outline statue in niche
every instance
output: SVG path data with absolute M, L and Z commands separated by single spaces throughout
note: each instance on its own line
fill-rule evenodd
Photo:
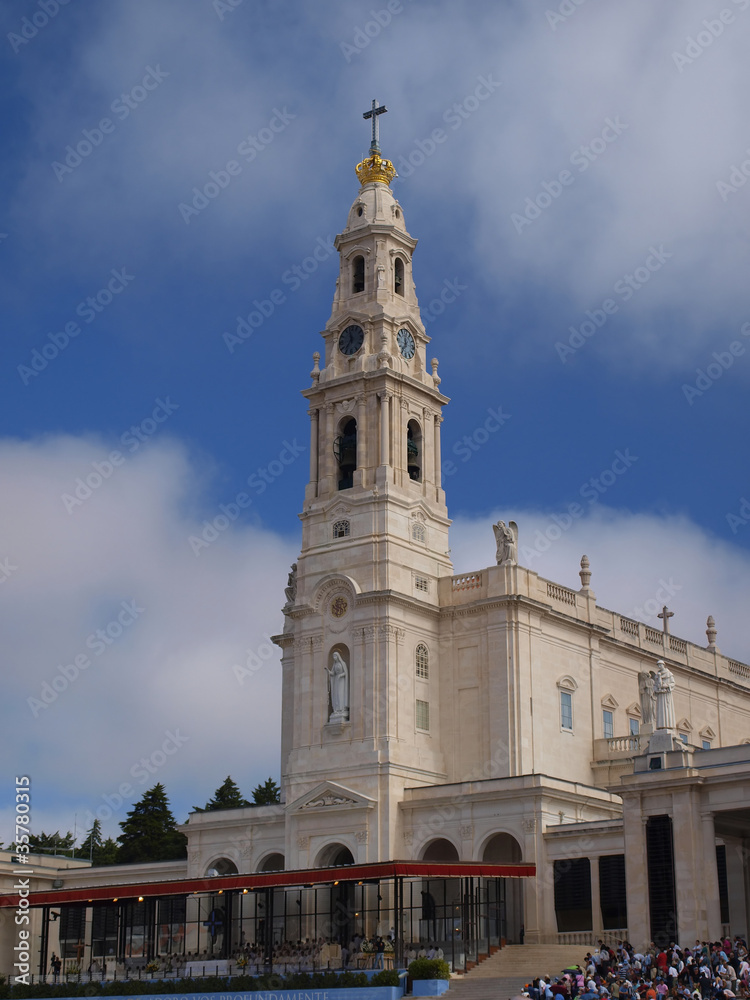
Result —
M 654 688 L 656 703 L 656 729 L 674 730 L 676 725 L 673 697 L 673 691 L 675 687 L 675 678 L 663 660 L 658 660 L 654 683 Z
M 496 554 L 497 566 L 517 566 L 517 553 L 518 528 L 515 521 L 509 521 L 507 526 L 504 521 L 500 520 L 493 526 L 497 547 Z
M 645 725 L 652 725 L 655 719 L 656 709 L 655 679 L 656 675 L 654 671 L 641 671 L 639 674 L 639 689 L 642 723 Z
M 347 665 L 339 652 L 335 650 L 333 654 L 331 666 L 325 668 L 329 676 L 329 687 L 332 712 L 329 721 L 338 721 L 347 720 L 349 716 L 349 673 Z
M 292 566 L 289 574 L 288 575 L 288 581 L 285 589 L 286 601 L 287 605 L 293 605 L 296 599 L 297 581 L 297 563 L 295 562 Z

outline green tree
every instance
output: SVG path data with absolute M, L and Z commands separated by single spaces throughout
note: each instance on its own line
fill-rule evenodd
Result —
M 213 798 L 202 808 L 198 807 L 194 807 L 195 812 L 215 811 L 249 806 L 250 802 L 243 797 L 238 786 L 233 780 L 231 776 L 227 776 L 224 782 L 216 791 Z
M 120 825 L 122 833 L 117 839 L 119 846 L 117 863 L 153 862 L 180 859 L 186 857 L 187 838 L 176 829 L 176 823 L 169 806 L 169 802 L 162 784 L 157 783 L 153 788 L 145 792 L 141 800 L 134 805 Z
M 254 804 L 258 805 L 271 804 L 280 802 L 280 788 L 271 776 L 266 781 L 266 782 L 257 786 L 252 792 Z
M 74 836 L 70 831 L 62 835 L 57 831 L 51 834 L 43 832 L 36 834 L 29 834 L 28 844 L 30 853 L 38 853 L 47 855 L 62 854 L 70 855 L 74 847 Z M 16 843 L 11 845 L 10 850 L 15 850 Z
M 101 821 L 96 817 L 85 839 L 77 849 L 78 856 L 83 859 L 91 859 L 93 866 L 116 864 L 119 848 L 115 840 L 110 837 L 104 840 L 101 831 Z

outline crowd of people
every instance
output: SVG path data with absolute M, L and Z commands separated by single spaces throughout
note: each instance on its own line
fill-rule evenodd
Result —
M 673 942 L 666 948 L 651 946 L 644 951 L 638 952 L 627 942 L 620 942 L 613 948 L 600 941 L 598 949 L 585 957 L 585 966 L 567 969 L 555 980 L 548 975 L 534 980 L 526 986 L 522 995 L 533 1000 L 575 1000 L 696 1000 L 723 1000 L 727 998 L 750 998 L 750 969 L 747 941 L 738 936 L 715 942 L 696 942 L 692 948 L 682 948 Z

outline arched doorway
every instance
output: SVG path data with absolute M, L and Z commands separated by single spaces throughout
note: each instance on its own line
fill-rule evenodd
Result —
M 270 872 L 283 870 L 285 866 L 285 859 L 283 854 L 279 853 L 272 853 L 263 858 L 258 869 L 259 872 Z
M 503 889 L 499 903 L 499 912 L 498 917 L 500 925 L 499 936 L 511 944 L 521 944 L 522 940 L 524 918 L 523 913 L 523 879 L 506 878 L 502 880 Z M 522 851 L 519 843 L 512 835 L 502 832 L 492 836 L 485 845 L 482 856 L 483 861 L 495 864 L 521 863 L 522 859 Z
M 234 862 L 227 858 L 221 857 L 211 862 L 207 867 L 206 874 L 209 877 L 224 876 L 238 873 L 238 868 Z
M 355 885 L 351 882 L 339 882 L 330 887 L 330 935 L 331 939 L 341 945 L 347 945 L 354 935 L 356 928 Z M 326 845 L 318 855 L 317 867 L 341 867 L 353 865 L 355 860 L 351 851 L 348 847 L 339 843 Z
M 448 880 L 438 878 L 423 880 L 421 892 L 421 918 L 419 922 L 419 942 L 438 944 L 448 953 L 453 954 L 452 946 L 448 945 L 460 931 L 463 916 L 460 903 L 461 897 L 461 885 L 458 879 Z M 442 863 L 459 861 L 458 850 L 452 842 L 445 838 L 436 838 L 425 845 L 421 853 L 421 860 Z

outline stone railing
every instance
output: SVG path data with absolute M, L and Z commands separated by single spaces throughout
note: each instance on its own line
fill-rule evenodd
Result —
M 620 629 L 626 634 L 638 638 L 639 636 L 639 624 L 636 622 L 626 618 L 620 617 Z
M 628 929 L 625 928 L 602 931 L 558 932 L 556 936 L 558 945 L 571 945 L 592 946 L 597 945 L 600 939 L 609 945 L 614 945 L 621 941 L 628 941 Z
M 482 585 L 482 573 L 473 573 L 453 577 L 452 586 L 453 591 L 460 591 L 480 588 Z
M 548 581 L 547 584 L 547 596 L 553 599 L 572 606 L 576 607 L 576 593 L 566 588 Z
M 645 640 L 649 643 L 663 648 L 664 640 L 663 638 L 664 634 L 663 632 L 644 625 Z
M 687 642 L 683 640 L 670 635 L 669 638 L 669 647 L 671 651 L 680 653 L 686 656 L 687 652 Z
M 636 735 L 627 735 L 629 736 L 611 738 L 607 739 L 607 743 L 610 753 L 614 753 L 626 751 L 632 753 L 638 752 L 640 748 L 640 737 Z
M 730 659 L 728 661 L 728 670 L 732 673 L 736 674 L 744 678 L 750 678 L 750 667 L 742 663 Z

